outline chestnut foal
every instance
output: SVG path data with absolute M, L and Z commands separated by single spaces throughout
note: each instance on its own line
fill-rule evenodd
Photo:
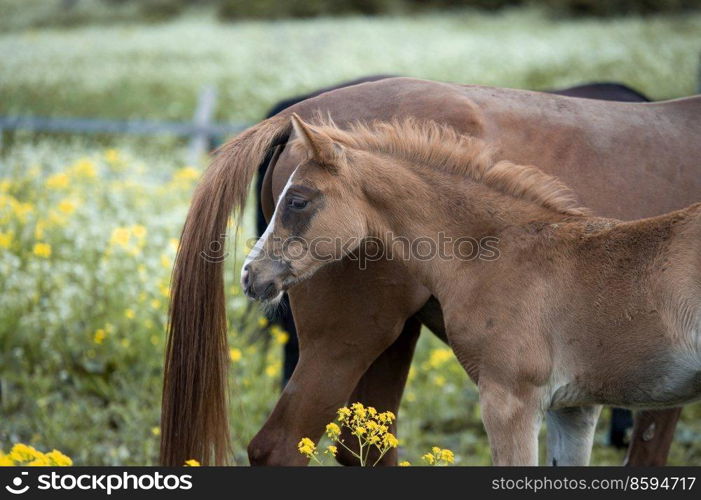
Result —
M 304 156 L 279 199 L 270 227 L 245 261 L 241 282 L 248 296 L 272 302 L 326 264 L 343 258 L 370 240 L 384 249 L 387 258 L 401 260 L 441 303 L 448 339 L 460 363 L 478 386 L 484 424 L 488 434 L 495 465 L 534 465 L 538 463 L 538 433 L 544 415 L 548 425 L 548 464 L 587 465 L 601 403 L 634 408 L 660 408 L 681 405 L 701 396 L 701 204 L 659 217 L 632 222 L 594 217 L 578 205 L 572 192 L 558 180 L 533 167 L 494 160 L 483 142 L 432 122 L 398 121 L 367 126 L 357 124 L 346 132 L 329 123 L 310 126 L 294 114 L 295 148 Z

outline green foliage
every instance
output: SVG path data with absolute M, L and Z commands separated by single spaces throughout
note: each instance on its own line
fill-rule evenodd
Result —
M 543 4 L 557 14 L 562 14 L 572 16 L 591 16 L 606 17 L 636 14 L 677 13 L 701 8 L 701 0 L 575 0 L 544 0 Z
M 218 12 L 220 17 L 226 20 L 234 20 L 251 18 L 270 19 L 295 18 L 303 18 L 336 15 L 359 14 L 371 15 L 392 13 L 398 11 L 403 5 L 402 0 L 290 0 L 286 1 L 272 0 L 220 0 Z
M 546 9 L 549 13 L 559 16 L 593 16 L 604 17 L 634 14 L 677 13 L 701 8 L 701 0 L 354 0 L 0 0 L 0 29 L 7 31 L 46 27 L 67 27 L 91 24 L 108 24 L 124 22 L 159 22 L 174 19 L 187 12 L 196 12 L 208 15 L 215 13 L 224 21 L 238 21 L 248 19 L 281 19 L 329 16 L 408 14 L 418 12 L 473 9 L 491 11 L 528 5 Z

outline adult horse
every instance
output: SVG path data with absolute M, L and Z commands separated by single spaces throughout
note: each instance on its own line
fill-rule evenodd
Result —
M 547 91 L 554 94 L 594 99 L 627 102 L 651 102 L 649 98 L 641 93 L 623 84 L 612 82 L 593 82 L 565 88 Z M 299 358 L 299 348 L 295 324 L 288 297 L 284 293 L 280 306 L 267 317 L 272 323 L 277 324 L 291 334 L 283 348 L 282 387 L 284 387 L 292 375 Z M 334 90 L 362 83 L 372 82 L 393 77 L 393 75 L 370 75 L 281 100 L 272 106 L 265 118 L 270 118 L 300 102 Z M 613 407 L 611 414 L 611 421 L 609 435 L 609 443 L 614 447 L 623 448 L 628 446 L 627 432 L 634 422 L 630 411 Z M 258 237 L 263 236 L 268 224 L 259 199 L 264 179 L 270 162 L 264 160 L 259 166 L 256 178 L 256 228 Z M 640 458 L 641 444 L 646 442 L 636 435 L 631 442 L 635 444 L 631 454 L 632 459 Z M 666 458 L 666 450 L 672 437 L 672 432 L 665 432 L 666 442 L 662 443 L 659 450 L 653 450 L 658 455 L 662 454 L 661 461 Z M 667 428 L 673 430 L 676 419 L 672 419 Z M 638 465 L 650 463 L 646 459 Z M 638 426 L 638 434 L 642 432 Z
M 641 93 L 625 85 L 611 82 L 595 82 L 549 91 L 549 93 L 574 97 L 625 102 L 651 102 L 649 98 Z M 282 387 L 286 384 L 292 374 L 298 360 L 299 354 L 296 330 L 291 309 L 286 294 L 282 300 L 281 307 L 270 315 L 269 319 L 278 324 L 290 333 L 290 340 L 284 345 L 284 355 L 282 375 Z M 320 89 L 304 94 L 284 99 L 274 104 L 266 114 L 266 118 L 270 118 L 290 107 L 300 102 L 334 90 L 362 83 L 372 82 L 393 77 L 392 75 L 371 75 Z M 270 164 L 270 161 L 264 161 L 259 166 L 256 181 L 256 226 L 258 237 L 262 236 L 268 224 L 260 202 L 260 195 L 265 175 Z M 614 409 L 611 431 L 611 443 L 618 448 L 623 446 L 625 431 L 630 425 L 630 413 L 625 410 Z
M 229 454 L 226 395 L 226 325 L 223 282 L 223 258 L 201 258 L 204 251 L 223 248 L 227 222 L 233 209 L 241 210 L 257 166 L 269 155 L 272 165 L 263 183 L 262 204 L 269 218 L 279 195 L 299 160 L 286 145 L 291 133 L 290 112 L 311 120 L 316 112 L 329 113 L 341 128 L 357 120 L 426 117 L 483 140 L 497 149 L 497 159 L 506 158 L 522 164 L 537 164 L 548 173 L 561 177 L 596 214 L 623 219 L 634 219 L 671 211 L 693 203 L 701 192 L 701 142 L 694 140 L 701 132 L 701 97 L 649 104 L 612 103 L 532 92 L 396 78 L 340 89 L 303 102 L 247 130 L 222 147 L 197 188 L 183 232 L 173 277 L 171 311 L 164 380 L 161 461 L 176 465 L 193 456 L 207 463 L 223 463 Z M 300 436 L 318 437 L 336 409 L 352 398 L 396 412 L 421 324 L 444 336 L 440 306 L 398 261 L 382 260 L 370 262 L 364 271 L 348 259 L 325 267 L 312 278 L 289 291 L 300 342 L 300 362 L 267 421 L 248 447 L 252 464 L 302 464 L 305 460 L 294 448 Z M 387 454 L 382 462 L 395 463 L 396 455 Z

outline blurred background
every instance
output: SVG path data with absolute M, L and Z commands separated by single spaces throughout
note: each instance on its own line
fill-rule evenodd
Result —
M 206 150 L 242 127 L 257 121 L 279 100 L 366 75 L 382 73 L 458 82 L 540 90 L 596 81 L 623 82 L 657 101 L 697 93 L 701 44 L 701 0 L 431 0 L 138 0 L 0 0 L 0 451 L 22 442 L 46 451 L 57 447 L 80 465 L 148 465 L 157 462 L 161 377 L 170 271 L 192 190 L 206 162 Z M 422 336 L 400 414 L 400 458 L 415 461 L 433 445 L 453 449 L 459 465 L 484 465 L 490 462 L 475 390 L 447 347 L 428 334 Z M 238 286 L 237 261 L 228 266 L 231 378 L 231 426 L 237 463 L 246 464 L 245 447 L 272 408 L 280 391 L 282 348 L 290 337 L 243 297 Z M 671 450 L 671 464 L 701 464 L 701 406 L 686 407 Z M 592 460 L 597 464 L 620 464 L 624 451 L 607 446 L 608 411 L 604 412 Z M 252 202 L 240 234 L 254 237 L 254 211 Z M 193 122 L 209 128 L 210 134 L 197 134 Z M 239 258 L 246 252 L 240 237 Z

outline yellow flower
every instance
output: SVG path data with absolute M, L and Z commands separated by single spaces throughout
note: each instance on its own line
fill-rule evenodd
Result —
M 434 384 L 439 387 L 441 387 L 445 385 L 446 381 L 445 377 L 441 375 L 436 375 L 433 379 Z
M 289 334 L 285 331 L 281 329 L 278 325 L 273 325 L 270 330 L 270 332 L 274 339 L 277 344 L 283 345 L 287 343 L 289 339 Z
M 10 247 L 12 243 L 14 235 L 12 232 L 0 232 L 0 248 L 6 248 L 6 249 Z
M 124 247 L 128 245 L 130 238 L 130 232 L 128 228 L 122 227 L 118 227 L 113 230 L 111 236 L 110 242 L 114 245 L 118 245 Z
M 26 445 L 21 443 L 17 443 L 12 448 L 9 455 L 10 459 L 16 462 L 24 462 L 32 460 L 39 457 L 41 454 L 34 447 Z
M 44 454 L 40 454 L 38 457 L 33 460 L 27 463 L 26 465 L 31 466 L 48 466 L 52 464 L 50 462 Z
M 397 447 L 399 443 L 396 437 L 391 433 L 386 433 L 383 437 L 383 445 L 386 447 L 392 448 L 396 448 Z
M 426 454 L 422 456 L 422 458 L 424 461 L 430 465 L 433 465 L 435 462 L 435 457 L 433 454 L 429 453 Z
M 266 317 L 259 317 L 258 320 L 258 324 L 259 328 L 265 328 L 268 324 L 269 323 Z
M 232 362 L 236 362 L 240 361 L 242 357 L 242 353 L 240 349 L 236 348 L 231 348 L 229 351 L 229 356 Z
M 133 309 L 127 308 L 124 312 L 125 317 L 128 319 L 134 319 L 135 315 L 135 313 Z
M 0 466 L 15 466 L 14 461 L 10 459 L 9 455 L 5 455 L 1 453 L 0 454 Z
M 359 436 L 361 436 L 364 434 L 366 434 L 367 430 L 365 427 L 359 426 L 355 428 L 354 433 Z
M 355 415 L 355 418 L 359 420 L 365 420 L 367 416 L 367 411 L 364 406 L 360 403 L 355 403 L 351 405 L 351 407 Z
M 70 169 L 71 173 L 79 177 L 90 178 L 96 177 L 97 173 L 94 162 L 89 159 L 85 158 L 77 161 Z
M 439 447 L 437 447 L 433 446 L 431 451 L 432 451 L 433 454 L 440 454 L 441 450 Z
M 454 462 L 454 455 L 452 451 L 448 449 L 442 449 L 440 453 L 440 458 L 445 462 L 449 464 L 455 463 Z
M 109 163 L 115 163 L 119 162 L 120 158 L 120 155 L 118 150 L 112 148 L 110 149 L 105 150 L 104 154 L 105 160 Z
M 278 363 L 274 363 L 267 366 L 265 370 L 266 374 L 270 377 L 272 378 L 278 376 L 281 370 L 281 365 L 278 361 Z
M 63 466 L 70 466 L 73 464 L 72 459 L 67 456 L 58 450 L 54 449 L 46 454 L 46 457 L 50 463 L 50 465 Z
M 77 204 L 75 201 L 66 198 L 59 203 L 58 207 L 61 212 L 67 215 L 71 214 L 76 210 Z
M 47 178 L 46 182 L 46 186 L 51 189 L 61 189 L 66 188 L 69 184 L 70 180 L 67 174 L 63 173 L 58 173 L 52 175 Z
M 172 262 L 169 256 L 165 254 L 161 254 L 160 261 L 163 268 L 168 269 L 172 266 Z
M 93 339 L 96 344 L 102 344 L 106 336 L 106 333 L 104 329 L 99 329 L 95 331 Z
M 10 198 L 10 208 L 17 218 L 23 222 L 26 222 L 28 213 L 29 214 L 35 209 L 31 203 L 23 203 L 18 201 L 13 198 Z
M 154 436 L 160 436 L 161 433 L 160 428 L 159 426 L 154 426 L 156 427 L 152 427 L 151 432 Z
M 174 180 L 181 181 L 190 181 L 195 180 L 200 176 L 200 171 L 196 168 L 189 166 L 179 169 L 174 175 Z
M 300 440 L 297 446 L 300 453 L 308 457 L 310 457 L 314 454 L 316 450 L 316 446 L 314 442 L 309 438 L 304 437 Z
M 333 456 L 336 456 L 337 452 L 338 451 L 336 446 L 332 445 L 329 445 L 326 450 L 327 453 Z
M 330 439 L 335 439 L 341 434 L 341 430 L 340 427 L 336 424 L 332 422 L 332 423 L 327 424 L 326 429 L 326 433 Z
M 46 258 L 51 257 L 52 250 L 51 245 L 47 243 L 36 243 L 33 248 L 33 254 L 39 257 Z
M 401 467 L 406 467 L 411 466 L 411 463 L 408 461 L 402 461 L 401 463 L 400 461 L 398 465 Z
M 389 411 L 385 411 L 387 412 L 380 413 L 377 417 L 380 422 L 385 423 L 392 423 L 396 418 L 396 417 L 393 412 Z
M 351 415 L 352 414 L 351 410 L 347 407 L 343 407 L 338 410 L 337 409 L 338 419 L 341 422 L 345 422 Z
M 451 349 L 445 348 L 439 349 L 433 349 L 430 354 L 428 364 L 433 368 L 437 368 L 453 358 L 453 353 Z
M 186 461 L 185 462 L 184 466 L 194 467 L 198 467 L 201 465 L 200 462 L 194 459 L 190 459 Z
M 132 226 L 131 229 L 132 234 L 137 238 L 141 239 L 145 237 L 147 233 L 147 230 L 145 226 L 137 224 Z

